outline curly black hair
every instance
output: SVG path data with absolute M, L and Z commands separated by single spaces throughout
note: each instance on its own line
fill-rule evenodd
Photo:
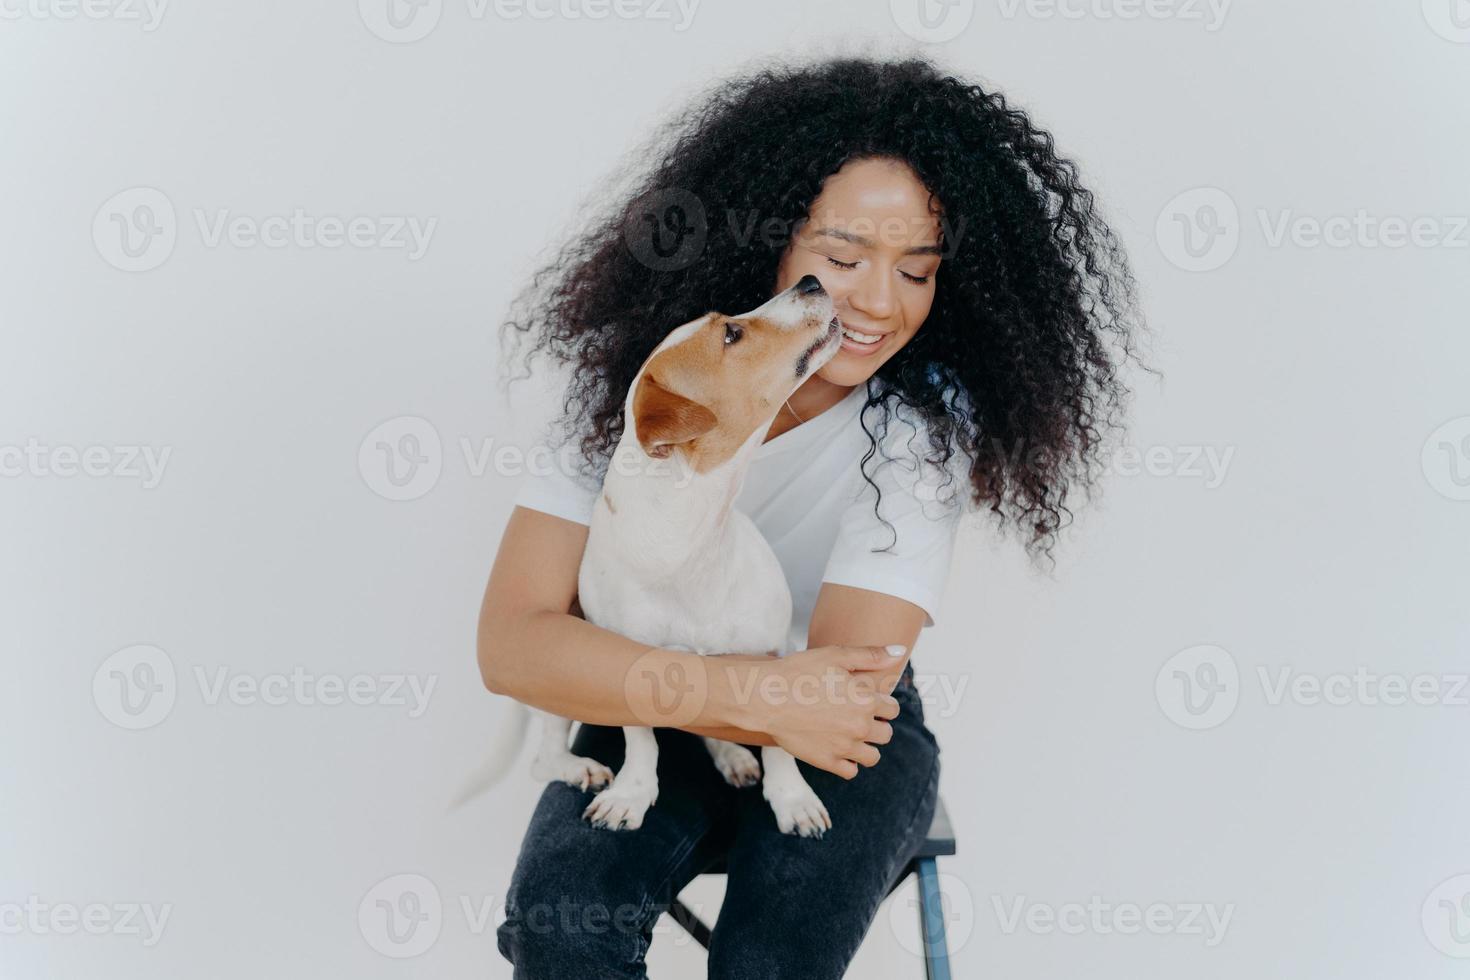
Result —
M 622 433 L 624 397 L 643 361 L 672 328 L 716 309 L 728 313 L 754 308 L 774 294 L 778 262 L 790 238 L 764 231 L 799 227 L 827 178 L 849 161 L 885 157 L 906 162 L 940 207 L 943 253 L 931 312 L 914 337 L 879 368 L 862 411 L 881 404 L 883 432 L 896 404 L 921 415 L 931 442 L 928 463 L 948 469 L 957 446 L 966 456 L 972 502 L 1005 525 L 1029 526 L 1027 553 L 1051 557 L 1058 531 L 1072 521 L 1068 490 L 1079 485 L 1092 499 L 1106 429 L 1114 429 L 1130 394 L 1118 377 L 1122 357 L 1135 356 L 1131 333 L 1143 326 L 1127 258 L 1071 163 L 1056 153 L 1052 137 L 1000 94 L 955 76 L 922 56 L 895 59 L 844 56 L 803 64 L 763 63 L 714 84 L 634 151 L 618 172 L 635 179 L 539 270 L 516 300 L 500 336 L 535 335 L 528 360 L 542 353 L 571 368 L 561 422 L 594 470 L 604 473 Z M 880 437 L 863 423 L 872 456 Z

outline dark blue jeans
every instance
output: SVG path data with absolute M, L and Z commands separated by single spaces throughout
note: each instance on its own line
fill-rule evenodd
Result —
M 847 780 L 799 761 L 800 770 L 827 807 L 834 826 L 820 839 L 781 834 L 758 785 L 737 790 L 723 781 L 699 737 L 679 729 L 657 728 L 659 794 L 639 830 L 615 832 L 591 827 L 580 815 L 594 794 L 557 781 L 545 787 L 523 840 L 506 901 L 506 919 L 497 930 L 498 950 L 513 963 L 515 980 L 592 980 L 646 978 L 644 960 L 658 919 L 685 885 L 723 853 L 727 860 L 727 890 L 710 941 L 708 977 L 723 980 L 836 980 L 842 976 L 887 893 L 926 835 L 938 796 L 939 753 L 907 666 L 894 694 L 901 708 L 879 763 Z M 618 770 L 624 752 L 621 728 L 582 725 L 572 749 Z

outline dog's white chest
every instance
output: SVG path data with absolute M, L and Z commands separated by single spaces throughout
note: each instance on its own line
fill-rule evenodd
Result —
M 660 542 L 655 531 L 639 534 L 598 501 L 579 574 L 579 601 L 588 621 L 644 643 L 716 654 L 785 651 L 793 605 L 782 567 L 762 535 L 745 514 L 732 510 L 721 553 L 695 553 L 672 574 L 649 574 L 642 549 L 677 546 L 677 542 Z

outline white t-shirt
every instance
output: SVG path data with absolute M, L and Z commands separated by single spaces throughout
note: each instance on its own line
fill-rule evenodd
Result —
M 866 470 L 882 491 L 880 509 L 887 526 L 874 514 L 875 491 L 863 476 L 860 465 L 871 444 L 859 417 L 868 392 L 862 383 L 835 406 L 758 446 L 735 505 L 755 522 L 781 563 L 793 598 L 789 651 L 805 649 L 812 613 L 822 581 L 851 586 L 903 598 L 926 611 L 924 629 L 934 625 L 948 576 L 968 480 L 959 451 L 950 459 L 953 482 L 947 484 L 944 472 L 917 459 L 930 451 L 921 416 L 899 406 Z M 513 503 L 588 525 L 600 487 L 585 485 L 581 476 L 560 463 L 543 464 L 523 479 Z M 876 435 L 884 408 L 875 405 L 866 415 Z

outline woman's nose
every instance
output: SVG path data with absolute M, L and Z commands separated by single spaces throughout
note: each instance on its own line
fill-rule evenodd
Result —
M 853 287 L 847 298 L 848 304 L 859 312 L 875 319 L 884 319 L 892 315 L 894 308 L 894 300 L 891 282 L 888 277 L 880 272 L 875 273 L 861 278 Z

